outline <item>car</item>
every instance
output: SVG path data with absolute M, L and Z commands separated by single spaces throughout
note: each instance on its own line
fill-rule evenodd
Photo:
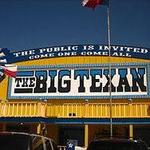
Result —
M 148 148 L 145 143 L 145 142 L 141 140 L 121 139 L 123 138 L 105 138 L 103 139 L 97 139 L 92 141 L 89 145 L 87 149 L 88 150 L 148 150 Z
M 58 150 L 57 146 L 53 139 L 49 138 L 46 137 L 41 135 L 33 134 L 18 132 L 0 132 L 0 150 Z

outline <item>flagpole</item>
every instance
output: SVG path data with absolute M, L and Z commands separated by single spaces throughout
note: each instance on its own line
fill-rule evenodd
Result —
M 108 48 L 109 52 L 108 50 L 109 56 L 108 54 L 109 59 L 108 57 L 109 61 L 109 109 L 110 113 L 109 111 L 110 115 L 110 136 L 112 139 L 113 133 L 113 127 L 112 112 L 112 94 L 111 79 L 112 81 L 111 76 L 111 67 L 112 69 L 111 62 L 111 36 L 110 21 L 110 0 L 108 0 L 108 4 L 109 2 L 107 9 L 107 36 L 108 36 L 107 38 L 108 42 L 107 40 L 108 44 Z

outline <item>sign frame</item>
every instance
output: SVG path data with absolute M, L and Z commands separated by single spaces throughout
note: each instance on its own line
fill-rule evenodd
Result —
M 77 99 L 81 100 L 90 99 L 108 99 L 111 97 L 109 96 L 13 96 L 11 95 L 12 85 L 12 78 L 9 78 L 8 93 L 7 97 L 9 100 L 12 99 L 32 99 L 39 100 L 56 99 Z M 112 96 L 113 99 L 125 99 L 134 98 L 132 99 L 141 98 L 150 98 L 150 63 L 129 63 L 123 64 L 125 63 L 120 63 L 118 64 L 115 63 L 111 64 L 111 67 L 142 67 L 146 68 L 147 90 L 147 94 L 143 95 L 122 95 Z M 27 71 L 31 70 L 48 69 L 63 69 L 70 68 L 77 69 L 82 67 L 86 68 L 95 67 L 100 67 L 104 68 L 109 67 L 109 64 L 72 64 L 70 65 L 55 65 L 37 66 L 20 66 L 18 67 L 18 71 Z

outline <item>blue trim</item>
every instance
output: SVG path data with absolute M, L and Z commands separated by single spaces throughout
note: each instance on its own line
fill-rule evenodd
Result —
M 26 72 L 24 71 L 22 72 L 17 72 L 17 76 L 27 76 L 25 77 L 29 76 L 33 76 L 34 75 L 34 71 L 30 71 Z
M 147 83 L 148 91 L 148 95 L 150 95 L 150 62 L 147 66 L 147 79 L 148 79 Z
M 7 85 L 8 91 L 7 98 L 8 100 L 11 96 L 11 90 L 12 82 L 12 78 L 9 78 L 8 81 L 8 87 Z
M 18 70 L 21 71 L 25 71 L 35 69 L 55 69 L 70 68 L 78 68 L 85 67 L 89 68 L 89 66 L 92 67 L 109 67 L 109 64 L 70 64 L 72 65 L 68 64 L 66 65 L 47 65 L 41 66 L 43 65 L 39 66 L 35 65 L 31 66 L 18 66 Z M 123 66 L 130 67 L 142 66 L 144 67 L 150 65 L 150 63 L 112 63 L 111 66 L 114 67 L 119 67 Z
M 110 124 L 110 119 L 108 118 L 50 118 L 34 117 L 33 118 L 27 117 L 0 117 L 0 122 L 13 123 L 22 123 L 20 122 L 27 123 L 42 123 L 59 124 Z M 120 124 L 124 125 L 133 124 L 150 124 L 150 118 L 120 118 L 122 119 L 118 118 L 113 118 L 113 124 L 115 125 Z
M 23 99 L 21 100 L 26 99 L 30 99 L 37 100 L 42 99 L 40 100 L 44 99 L 42 100 L 47 99 L 63 99 L 61 100 L 65 99 L 63 100 L 68 99 L 66 100 L 73 99 L 77 99 L 81 100 L 82 98 L 82 100 L 89 99 L 89 100 L 93 99 L 97 100 L 95 99 L 109 99 L 109 96 L 10 96 L 10 94 L 9 92 L 8 99 L 21 99 L 19 100 Z M 149 98 L 150 96 L 150 95 L 127 95 L 123 96 L 119 95 L 121 96 L 112 96 L 114 100 L 115 99 L 126 99 L 133 98 L 131 99 L 141 98 L 141 99 L 145 98 Z

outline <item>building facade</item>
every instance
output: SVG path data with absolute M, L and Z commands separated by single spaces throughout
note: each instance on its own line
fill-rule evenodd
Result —
M 18 65 L 18 70 L 16 78 L 13 78 L 6 76 L 1 79 L 0 86 L 0 97 L 1 101 L 0 106 L 0 131 L 20 131 L 32 133 L 44 134 L 56 140 L 59 145 L 66 145 L 68 140 L 73 140 L 78 145 L 86 147 L 90 141 L 97 137 L 109 136 L 111 127 L 113 136 L 136 138 L 140 138 L 146 141 L 148 145 L 150 144 L 149 140 L 150 136 L 150 51 L 148 48 L 121 46 L 111 46 L 111 56 L 109 56 L 109 48 L 105 45 L 99 45 L 87 44 L 83 45 L 68 45 L 34 49 L 18 51 L 4 51 L 8 63 Z

